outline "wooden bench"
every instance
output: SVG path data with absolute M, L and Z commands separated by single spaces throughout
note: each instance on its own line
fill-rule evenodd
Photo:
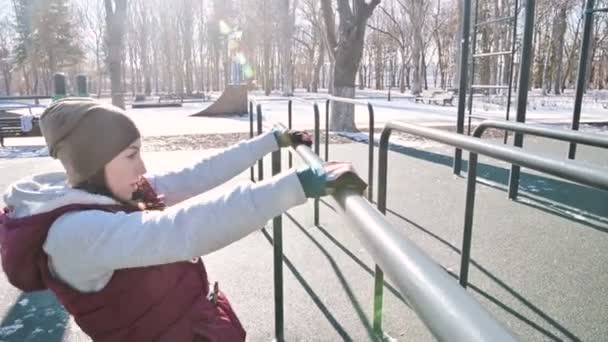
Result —
M 450 92 L 436 91 L 424 90 L 419 96 L 414 99 L 417 104 L 418 102 L 430 104 L 435 104 L 439 105 L 440 104 L 444 106 L 448 105 L 453 106 L 454 94 Z
M 23 132 L 21 125 L 21 116 L 5 116 L 6 114 L 1 112 L 0 110 L 0 114 L 5 114 L 0 119 L 0 146 L 4 147 L 4 138 L 9 137 L 39 136 L 42 135 L 40 130 L 39 123 L 39 118 L 35 117 L 32 118 L 32 130 L 28 132 Z

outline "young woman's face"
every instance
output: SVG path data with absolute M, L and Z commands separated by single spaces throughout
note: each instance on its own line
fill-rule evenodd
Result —
M 142 140 L 138 139 L 121 152 L 105 166 L 105 176 L 108 189 L 119 199 L 125 201 L 131 200 L 133 192 L 137 189 L 137 183 L 142 176 L 146 173 L 146 169 L 140 153 L 141 141 Z

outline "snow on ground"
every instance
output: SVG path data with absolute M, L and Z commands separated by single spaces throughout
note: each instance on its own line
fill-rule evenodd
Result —
M 209 134 L 244 133 L 249 131 L 249 116 L 209 117 L 193 117 L 189 116 L 209 106 L 211 102 L 194 103 L 184 103 L 182 107 L 135 109 L 128 108 L 127 113 L 136 123 L 144 137 L 173 136 Z M 386 122 L 393 120 L 401 120 L 429 126 L 453 126 L 456 121 L 457 106 L 443 106 L 415 103 L 411 94 L 403 94 L 393 91 L 393 101 L 387 101 L 386 92 L 370 90 L 357 91 L 357 100 L 374 104 L 375 128 L 380 130 Z M 573 102 L 572 92 L 559 96 L 544 96 L 537 91 L 532 91 L 529 96 L 529 102 L 527 122 L 562 124 L 565 129 L 571 121 Z M 303 90 L 297 90 L 293 104 L 293 128 L 310 130 L 314 129 L 314 119 L 313 102 L 319 105 L 321 130 L 325 127 L 325 92 L 316 93 L 307 93 Z M 266 129 L 274 122 L 281 122 L 287 125 L 287 99 L 276 92 L 266 96 L 261 92 L 250 92 L 250 99 L 262 106 Z M 41 137 L 31 138 L 6 138 L 7 147 L 0 149 L 0 158 L 30 157 L 48 155 Z M 604 108 L 608 100 L 608 92 L 592 92 L 584 99 L 581 122 L 608 122 L 608 109 Z M 505 113 L 505 107 L 475 99 L 474 114 L 503 121 Z M 355 120 L 358 128 L 364 129 L 369 127 L 369 115 L 366 105 L 356 105 L 355 110 Z M 581 130 L 603 133 L 607 129 L 600 127 L 582 125 Z M 515 116 L 514 106 L 511 112 L 511 119 Z M 41 112 L 42 108 L 34 108 L 33 112 Z M 101 100 L 108 103 L 109 98 Z

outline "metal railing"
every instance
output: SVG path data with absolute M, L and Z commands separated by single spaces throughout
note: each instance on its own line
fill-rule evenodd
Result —
M 557 129 L 541 125 L 533 125 L 516 122 L 489 120 L 482 122 L 478 125 L 473 133 L 474 137 L 480 138 L 487 129 L 492 128 L 501 129 L 508 133 L 508 131 L 554 139 L 571 143 L 576 143 L 603 148 L 608 148 L 608 136 L 589 133 L 580 133 L 579 131 L 571 130 Z M 520 171 L 520 167 L 515 167 L 510 170 L 512 174 L 510 177 L 508 194 L 510 199 L 517 199 Z
M 581 133 L 577 131 L 554 129 L 538 125 L 530 125 L 519 123 L 500 121 L 485 121 L 478 126 L 472 135 L 476 138 L 480 138 L 487 129 L 494 128 L 560 140 L 572 143 L 576 143 L 603 148 L 608 148 L 608 137 L 596 134 Z M 460 274 L 460 282 L 462 286 L 466 287 L 468 283 L 468 272 L 470 263 L 473 217 L 477 178 L 478 153 L 474 152 L 470 152 L 469 159 L 469 166 L 467 174 L 467 184 L 465 204 L 465 217 L 463 235 L 463 241 Z M 588 169 L 591 173 L 577 179 L 572 179 L 572 175 L 552 173 L 554 175 L 562 178 L 574 180 L 579 183 L 608 190 L 608 175 L 605 170 L 589 168 L 588 166 L 574 165 L 578 170 L 579 176 L 582 170 Z M 517 195 L 517 189 L 519 182 L 519 171 L 516 178 L 516 183 L 509 182 L 509 197 L 514 199 L 513 194 Z M 552 164 L 555 170 L 559 171 L 560 165 L 573 164 L 572 162 L 565 162 L 553 159 Z M 514 178 L 510 177 L 511 182 Z
M 388 145 L 390 136 L 393 130 L 396 130 L 446 144 L 459 149 L 470 151 L 469 169 L 468 173 L 466 201 L 468 210 L 465 214 L 464 233 L 461 262 L 460 283 L 465 288 L 468 281 L 468 266 L 470 259 L 470 253 L 472 229 L 473 207 L 475 192 L 477 160 L 477 155 L 481 154 L 489 157 L 532 169 L 599 189 L 608 190 L 608 172 L 604 169 L 595 168 L 573 162 L 558 160 L 530 153 L 517 148 L 487 143 L 480 139 L 406 123 L 392 121 L 386 124 L 380 138 L 379 153 L 378 198 L 378 209 L 384 213 L 386 209 L 387 185 Z M 581 139 L 580 142 L 589 142 L 589 139 Z
M 388 277 L 392 279 L 403 297 L 436 338 L 440 340 L 463 341 L 514 341 L 512 334 L 503 326 L 464 289 L 455 282 L 451 276 L 428 256 L 415 244 L 401 235 L 371 203 L 358 193 L 351 190 L 341 190 L 332 195 L 344 217 L 348 219 L 359 239 L 377 264 L 384 269 Z M 273 219 L 274 272 L 275 300 L 275 334 L 278 341 L 284 341 L 282 251 L 282 221 L 280 217 Z M 323 165 L 324 161 L 318 156 L 318 147 L 316 153 L 306 146 L 300 145 L 295 150 L 308 165 Z M 273 174 L 280 173 L 280 152 L 274 152 L 272 156 Z M 261 105 L 258 105 L 258 119 L 262 119 Z

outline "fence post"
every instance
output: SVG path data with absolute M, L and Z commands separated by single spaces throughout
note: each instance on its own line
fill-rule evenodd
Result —
M 526 110 L 528 95 L 528 88 L 529 84 L 532 59 L 532 48 L 534 25 L 535 0 L 527 0 L 525 7 L 525 14 L 524 31 L 522 47 L 522 55 L 518 86 L 518 103 L 516 113 L 516 122 L 525 122 L 526 116 Z M 520 166 L 516 165 L 512 165 L 510 170 L 508 197 L 513 200 L 517 198 L 520 178 Z M 523 147 L 523 135 L 517 132 L 514 136 L 514 146 L 519 147 Z
M 320 145 L 320 126 L 319 117 L 320 117 L 318 104 L 314 103 L 313 107 L 314 113 L 314 151 L 317 156 L 319 156 Z M 319 227 L 319 200 L 317 197 L 314 201 L 314 225 Z
M 282 215 L 279 215 L 273 218 L 273 242 L 274 288 L 275 310 L 275 335 L 276 341 L 284 341 L 284 311 L 283 288 L 283 277 L 282 258 L 283 254 L 282 241 Z M 279 150 L 272 153 L 272 174 L 275 175 L 281 172 L 281 151 Z
M 257 104 L 257 134 L 260 135 L 262 134 L 262 109 L 261 104 Z M 263 158 L 258 161 L 258 181 L 264 180 L 263 179 Z
M 326 100 L 325 123 L 325 159 L 326 163 L 328 161 L 329 143 L 329 119 L 330 103 L 330 99 Z
M 288 102 L 288 129 L 292 130 L 292 101 L 291 98 Z M 292 154 L 290 150 L 288 157 L 288 163 L 290 169 L 292 166 Z
M 375 128 L 374 110 L 372 104 L 368 102 L 369 122 L 369 126 L 368 149 L 368 200 L 373 204 L 373 187 L 374 183 L 373 178 L 374 148 L 374 138 L 375 134 L 374 130 Z
M 253 122 L 253 118 L 254 112 L 253 107 L 253 103 L 251 100 L 249 103 L 249 111 L 250 131 L 250 136 L 249 134 L 250 139 L 252 139 L 254 135 Z M 254 168 L 254 166 L 251 166 L 250 169 L 250 178 L 252 182 L 255 181 Z

